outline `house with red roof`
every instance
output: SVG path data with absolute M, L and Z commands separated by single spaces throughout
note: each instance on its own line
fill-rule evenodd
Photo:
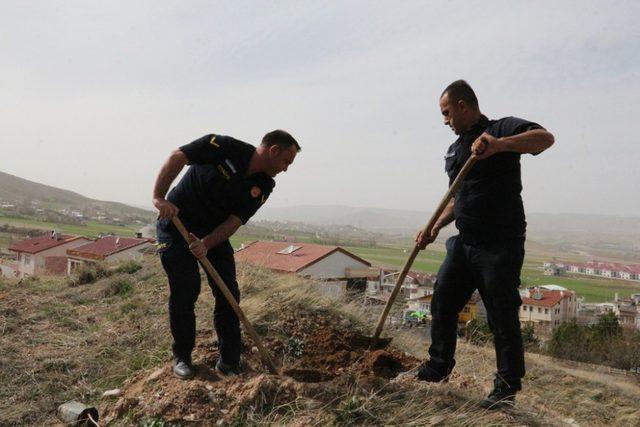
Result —
M 546 274 L 554 274 L 553 266 L 561 266 L 564 270 L 568 272 L 623 280 L 640 281 L 640 265 L 615 263 L 596 261 L 590 261 L 585 263 L 575 262 L 544 262 L 543 267 Z
M 60 274 L 60 271 L 51 271 L 51 266 L 59 262 L 60 258 L 66 258 L 66 251 L 92 241 L 83 237 L 58 233 L 53 231 L 43 235 L 26 239 L 13 241 L 10 245 L 8 249 L 16 254 L 16 274 L 19 278 L 36 275 L 55 274 Z
M 401 295 L 408 299 L 414 299 L 432 293 L 435 280 L 435 275 L 426 274 L 413 271 L 408 271 L 401 288 Z M 367 283 L 367 292 L 369 296 L 391 294 L 402 271 L 396 269 L 384 268 L 379 268 L 379 274 L 375 277 L 370 277 Z
M 328 246 L 315 244 L 267 241 L 255 241 L 242 247 L 234 253 L 237 262 L 250 264 L 263 267 L 282 272 L 295 273 L 299 275 L 325 280 L 353 280 L 353 271 L 363 270 L 367 271 L 371 264 L 367 261 L 348 251 L 338 246 Z
M 127 260 L 136 260 L 141 258 L 144 252 L 152 248 L 153 244 L 153 239 L 145 238 L 134 238 L 109 235 L 102 237 L 90 242 L 66 251 L 67 259 L 67 264 L 66 268 L 67 274 L 71 274 L 79 265 L 86 263 L 115 263 Z
M 519 315 L 521 322 L 534 322 L 553 329 L 561 324 L 576 318 L 577 314 L 578 303 L 575 292 L 565 289 L 561 290 L 549 289 L 535 287 L 524 290 L 521 294 L 522 303 Z

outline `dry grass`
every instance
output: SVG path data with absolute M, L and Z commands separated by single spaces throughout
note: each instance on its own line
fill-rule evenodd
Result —
M 74 399 L 98 406 L 102 391 L 121 386 L 127 378 L 141 371 L 154 369 L 170 358 L 170 338 L 166 312 L 167 290 L 166 281 L 156 259 L 150 258 L 143 263 L 143 268 L 131 274 L 120 273 L 92 284 L 70 287 L 58 279 L 42 279 L 19 285 L 13 281 L 0 284 L 0 425 L 47 425 L 55 422 L 55 408 L 62 402 Z M 374 391 L 359 390 L 355 381 L 345 378 L 343 389 L 327 402 L 301 397 L 261 412 L 245 412 L 237 422 L 252 425 L 278 424 L 317 425 L 475 425 L 598 425 L 640 425 L 640 411 L 637 404 L 640 388 L 630 380 L 572 367 L 539 355 L 528 356 L 528 373 L 515 410 L 495 413 L 478 410 L 474 405 L 488 390 L 494 369 L 493 348 L 471 346 L 461 343 L 458 350 L 456 373 L 449 384 L 426 384 L 417 382 L 409 376 L 384 384 Z M 242 289 L 242 306 L 260 334 L 269 335 L 272 324 L 285 307 L 311 310 L 341 319 L 348 318 L 353 327 L 369 332 L 377 320 L 377 312 L 364 308 L 359 300 L 346 304 L 329 300 L 313 289 L 321 284 L 294 277 L 240 266 L 238 276 Z M 420 330 L 387 330 L 384 334 L 394 336 L 393 345 L 420 358 L 425 356 L 427 345 Z M 197 309 L 199 333 L 211 330 L 212 297 L 204 281 Z M 162 420 L 145 419 L 148 424 L 162 425 Z M 131 421 L 125 418 L 114 424 L 127 426 Z

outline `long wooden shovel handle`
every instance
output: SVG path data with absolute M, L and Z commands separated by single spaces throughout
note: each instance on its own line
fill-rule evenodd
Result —
M 261 340 L 252 325 L 249 321 L 224 282 L 212 265 L 205 256 L 197 259 L 214 281 L 242 323 L 245 329 L 258 349 L 263 360 L 272 374 L 279 374 L 274 363 L 269 354 L 264 347 Z M 181 220 L 176 215 L 171 219 L 185 240 L 189 243 L 189 233 L 184 226 Z
M 398 278 L 393 290 L 380 316 L 372 341 L 372 345 L 375 345 L 380 335 L 389 312 L 400 290 L 408 272 L 420 250 L 419 244 L 416 243 Z M 423 234 L 430 234 L 433 227 L 457 190 L 466 176 L 477 160 L 476 156 L 472 155 L 466 162 L 454 181 L 443 198 L 427 224 L 423 230 Z

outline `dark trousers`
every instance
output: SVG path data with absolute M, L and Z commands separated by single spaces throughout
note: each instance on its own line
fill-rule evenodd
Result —
M 494 342 L 497 360 L 497 378 L 516 390 L 521 389 L 521 378 L 525 375 L 524 353 L 519 320 L 519 308 L 522 302 L 518 290 L 520 283 L 520 273 L 524 257 L 524 238 L 495 243 L 476 245 L 465 244 L 459 236 L 453 236 L 446 241 L 447 255 L 439 270 L 431 303 L 432 324 L 431 329 L 430 363 L 445 369 L 453 365 L 456 346 L 458 314 L 469 300 L 475 289 L 479 291 L 487 313 L 487 319 L 494 336 Z
M 168 303 L 171 333 L 174 341 L 172 347 L 174 356 L 189 361 L 195 344 L 196 324 L 194 308 L 200 292 L 201 279 L 197 260 L 190 252 L 186 243 L 182 237 L 158 232 L 158 238 L 161 261 L 168 278 L 170 288 L 169 305 Z M 213 322 L 218 338 L 221 357 L 225 363 L 234 365 L 239 363 L 241 350 L 241 336 L 239 319 L 211 277 L 207 274 L 208 282 L 216 301 L 213 316 Z M 231 244 L 227 241 L 208 251 L 207 257 L 221 277 L 235 298 L 239 303 L 239 291 L 237 282 L 233 250 Z

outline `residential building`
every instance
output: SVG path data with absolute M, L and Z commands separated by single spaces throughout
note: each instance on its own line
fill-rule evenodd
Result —
M 402 284 L 399 297 L 407 299 L 413 299 L 433 293 L 433 285 L 435 281 L 435 276 L 433 275 L 411 271 L 409 271 L 406 276 Z M 375 277 L 369 277 L 367 283 L 367 295 L 387 295 L 391 293 L 395 287 L 399 276 L 401 272 L 396 270 L 391 269 L 381 268 Z
M 17 277 L 21 278 L 26 276 L 41 275 L 47 274 L 47 258 L 64 257 L 67 250 L 83 245 L 92 241 L 88 239 L 80 236 L 63 234 L 53 231 L 41 236 L 15 241 L 10 244 L 9 251 L 14 252 L 17 256 Z
M 578 303 L 575 292 L 568 290 L 552 290 L 539 287 L 526 289 L 521 293 L 522 303 L 519 316 L 522 322 L 533 322 L 552 329 L 561 324 L 576 318 Z
M 564 275 L 567 269 L 565 265 L 561 263 L 549 262 L 545 262 L 543 265 L 543 270 L 545 275 L 555 276 L 559 276 Z
M 13 262 L 6 260 L 0 260 L 0 277 L 14 278 L 18 276 L 18 262 Z
M 81 264 L 98 262 L 107 264 L 139 259 L 143 256 L 143 253 L 153 247 L 153 239 L 145 238 L 133 238 L 109 235 L 99 238 L 93 241 L 66 251 L 67 259 L 67 274 L 71 274 Z
M 295 273 L 302 276 L 325 280 L 345 280 L 350 283 L 354 283 L 358 281 L 363 283 L 362 289 L 366 283 L 366 276 L 370 274 L 371 263 L 338 246 L 328 246 L 315 244 L 268 241 L 256 241 L 243 246 L 235 252 L 235 258 L 238 263 L 247 263 L 282 272 Z M 359 277 L 353 272 L 364 271 L 363 276 Z
M 563 270 L 570 273 L 582 274 L 613 279 L 640 281 L 640 265 L 603 262 L 599 261 L 590 261 L 585 263 L 575 262 L 544 262 L 543 267 L 545 274 L 554 275 L 556 271 L 556 267 L 558 267 L 558 271 L 561 275 Z
M 431 313 L 430 306 L 433 295 L 431 292 L 430 294 L 409 299 L 403 312 L 403 319 L 406 321 L 414 320 L 418 318 L 427 320 L 431 319 Z M 477 318 L 486 321 L 486 310 L 478 292 L 476 291 L 458 314 L 458 323 L 465 324 L 469 321 Z M 418 313 L 417 317 L 414 313 Z

